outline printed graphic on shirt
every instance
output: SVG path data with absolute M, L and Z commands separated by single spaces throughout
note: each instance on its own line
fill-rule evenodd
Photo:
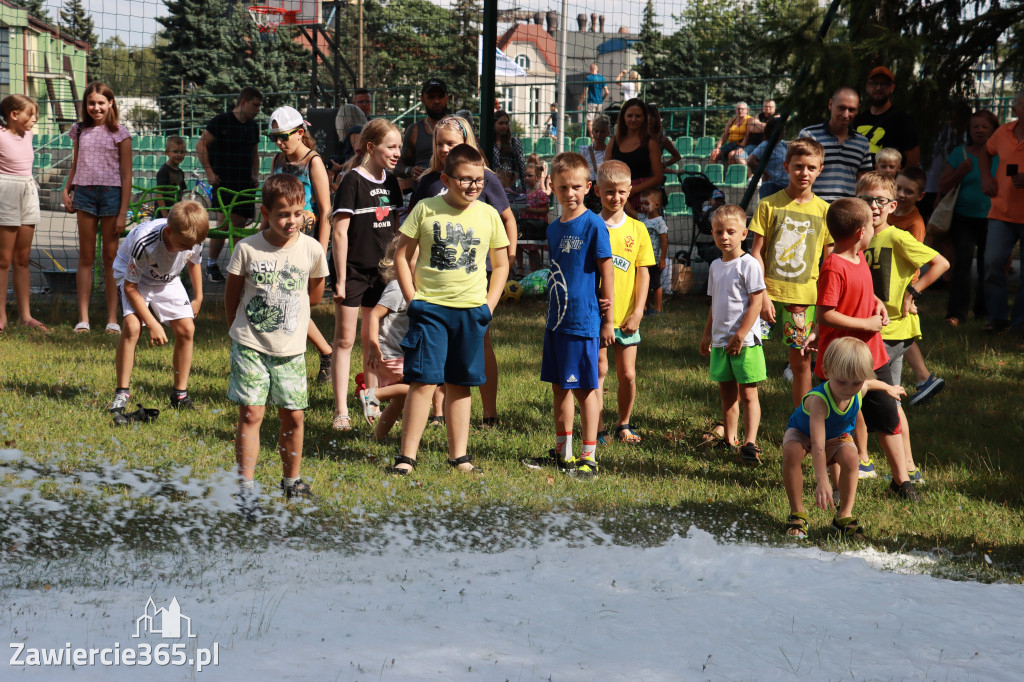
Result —
M 893 257 L 893 249 L 888 247 L 876 249 L 865 249 L 864 254 L 871 271 L 874 294 L 883 301 L 890 301 L 890 284 L 892 279 Z
M 870 145 L 870 151 L 873 155 L 881 149 L 881 142 L 884 138 L 886 134 L 886 129 L 879 126 L 869 124 L 856 127 L 856 131 L 868 138 Z
M 775 214 L 776 226 L 765 253 L 766 276 L 796 283 L 807 283 L 813 273 L 817 252 L 811 247 L 822 226 L 823 218 L 805 213 L 789 214 L 784 210 L 777 210 Z
M 265 292 L 265 295 L 255 295 L 246 306 L 246 316 L 252 328 L 259 333 L 267 333 L 280 330 L 289 335 L 296 332 L 298 315 L 302 304 L 302 296 L 307 284 L 307 274 L 299 268 L 289 265 L 287 260 L 280 271 L 276 271 L 277 261 L 254 261 L 251 266 L 249 275 L 253 284 Z
M 354 215 L 359 215 L 373 213 L 375 221 L 373 224 L 373 229 L 391 228 L 391 223 L 387 219 L 393 209 L 391 205 L 389 194 L 389 188 L 385 187 L 380 187 L 369 190 L 369 195 L 377 201 L 377 205 L 357 208 L 353 212 Z
M 460 223 L 446 222 L 443 235 L 440 221 L 434 221 L 432 226 L 433 232 L 433 242 L 430 255 L 430 267 L 443 271 L 463 269 L 468 275 L 478 270 L 476 259 L 477 251 L 476 247 L 480 245 L 480 239 L 474 236 L 473 228 L 465 230 Z M 463 249 L 461 255 L 457 252 L 459 248 Z
M 555 323 L 551 328 L 552 332 L 560 327 L 566 312 L 568 303 L 568 293 L 565 278 L 560 266 L 557 261 L 552 261 L 550 265 L 550 272 L 548 285 L 549 303 L 549 308 L 555 312 Z

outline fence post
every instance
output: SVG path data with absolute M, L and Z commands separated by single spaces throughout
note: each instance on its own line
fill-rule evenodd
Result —
M 494 109 L 493 105 L 495 88 L 497 13 L 497 0 L 484 0 L 483 13 L 482 40 L 483 44 L 482 48 L 480 102 L 480 140 L 485 156 L 489 158 L 494 142 Z

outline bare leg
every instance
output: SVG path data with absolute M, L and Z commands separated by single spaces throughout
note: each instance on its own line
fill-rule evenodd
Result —
M 662 312 L 663 298 L 663 291 L 661 287 L 655 289 L 653 295 L 653 307 L 658 313 Z
M 572 393 L 568 389 L 563 389 L 560 385 L 552 384 L 553 392 L 553 402 L 554 418 L 556 433 L 569 433 L 572 429 L 575 412 Z M 596 430 L 594 437 L 596 440 Z
M 858 450 L 860 461 L 866 464 L 870 461 L 870 456 L 868 452 L 868 434 L 866 424 L 862 413 L 858 413 L 858 415 L 853 437 Z
M 636 397 L 636 370 L 635 366 L 638 346 L 623 346 L 615 342 L 614 346 L 618 384 L 617 396 L 618 408 L 618 425 L 629 424 Z
M 608 347 L 602 347 L 599 349 L 598 362 L 599 383 L 598 390 L 601 406 L 600 419 L 600 424 L 604 425 L 604 391 L 605 381 L 609 370 Z M 599 427 L 599 431 L 602 430 L 603 427 Z
M 307 338 L 321 355 L 328 355 L 332 353 L 332 346 L 318 328 L 314 321 L 310 318 L 309 327 L 307 333 Z
M 7 286 L 10 268 L 18 235 L 18 226 L 1 226 L 0 231 L 0 284 L 3 290 L 3 306 L 0 310 L 0 330 L 5 329 L 8 321 L 6 312 L 7 300 Z
M 407 384 L 394 384 L 388 387 L 375 389 L 375 394 L 381 402 L 389 401 L 375 425 L 373 437 L 375 441 L 380 442 L 384 440 L 402 413 L 409 387 Z M 401 393 L 390 394 L 388 389 L 401 389 Z
M 333 346 L 332 381 L 335 398 L 335 406 L 334 413 L 335 417 L 349 415 L 347 404 L 352 348 L 354 343 L 358 321 L 359 309 L 354 307 L 348 307 L 335 304 L 335 334 Z
M 907 418 L 902 406 L 898 406 L 898 411 L 900 420 L 904 453 L 906 464 L 906 469 L 908 472 L 916 469 L 916 465 L 914 461 L 912 451 L 910 439 L 909 426 Z
M 739 414 L 738 387 L 736 381 L 727 381 L 725 382 L 719 382 L 724 429 L 724 440 L 730 445 L 735 445 L 737 442 L 737 437 Z
M 95 260 L 96 238 L 99 221 L 98 217 L 79 210 L 77 214 L 77 223 L 79 235 L 79 253 L 76 276 L 76 286 L 79 309 L 79 322 L 89 323 L 89 303 L 92 285 L 92 272 Z
M 789 503 L 791 513 L 806 513 L 802 497 L 803 478 L 802 463 L 806 453 L 802 445 L 797 442 L 787 442 L 783 448 L 783 462 L 782 471 L 784 485 Z
M 131 376 L 133 369 L 135 352 L 141 332 L 142 325 L 137 315 L 131 314 L 125 316 L 122 322 L 122 330 L 115 356 L 116 380 L 116 388 L 129 388 Z
M 173 388 L 180 391 L 187 390 L 193 354 L 195 325 L 191 317 L 171 321 L 170 326 L 174 335 L 173 365 Z
M 756 384 L 743 384 L 739 386 L 739 395 L 744 415 L 745 431 L 745 436 L 744 443 L 752 443 L 756 444 L 758 434 L 761 412 Z
M 880 433 L 876 435 L 891 469 L 892 479 L 898 486 L 908 480 L 905 455 L 903 449 L 903 438 L 902 434 L 884 434 Z
M 365 381 L 367 388 L 376 388 L 379 384 L 379 377 L 376 371 L 369 366 L 367 355 L 369 348 L 368 328 L 366 324 L 362 324 L 360 330 L 360 338 L 362 354 L 362 359 L 361 364 Z M 361 319 L 367 320 L 372 310 L 372 307 L 361 307 Z
M 801 353 L 799 349 L 790 348 L 788 354 L 789 363 L 794 376 L 792 387 L 792 393 L 794 408 L 800 405 L 803 398 L 812 388 L 811 353 Z
M 244 480 L 250 481 L 254 479 L 254 473 L 260 445 L 259 434 L 265 411 L 265 406 L 251 406 L 239 405 L 239 420 L 236 430 L 235 448 L 236 460 L 239 469 L 239 473 Z
M 278 409 L 281 426 L 278 442 L 278 452 L 281 458 L 282 464 L 283 478 L 299 478 L 300 472 L 304 433 L 304 410 Z
M 105 300 L 107 308 L 107 324 L 117 324 L 118 300 L 118 291 L 112 269 L 119 245 L 120 235 L 116 227 L 116 216 L 101 217 L 102 241 L 102 258 L 104 273 Z
M 840 503 L 837 516 L 843 518 L 852 516 L 859 475 L 858 464 L 858 456 L 854 448 L 844 447 L 839 449 L 836 455 L 836 461 L 840 469 L 839 479 Z
M 929 379 L 930 373 L 923 358 L 923 355 L 916 341 L 908 347 L 903 354 L 913 371 L 917 385 Z
M 479 387 L 481 398 L 484 418 L 497 418 L 497 408 L 496 404 L 498 389 L 498 368 L 496 359 L 490 339 L 490 330 L 488 329 L 484 336 L 484 353 L 486 382 Z
M 584 442 L 596 442 L 601 419 L 602 403 L 601 396 L 597 389 L 573 389 L 572 393 L 581 407 L 581 429 Z M 570 430 L 566 427 L 565 431 Z
M 30 307 L 30 260 L 31 246 L 34 234 L 34 226 L 24 225 L 18 228 L 13 257 L 14 271 L 13 282 L 20 324 L 47 331 L 46 327 L 32 317 Z M 7 278 L 3 275 L 2 280 L 5 288 L 4 299 L 6 305 L 6 286 Z M 3 322 L 7 322 L 5 316 Z
M 430 400 L 436 385 L 413 382 L 410 386 L 405 402 L 402 419 L 402 429 L 400 445 L 400 454 L 411 459 L 416 459 L 420 442 L 425 428 L 430 406 Z M 407 465 L 397 465 L 406 470 L 412 469 Z
M 432 403 L 433 407 L 432 410 L 434 417 L 444 418 L 444 398 L 445 394 L 444 385 L 442 384 L 436 386 L 433 394 Z
M 445 399 L 445 407 L 448 442 L 448 459 L 452 461 L 466 455 L 470 419 L 471 403 L 470 387 L 446 384 Z M 470 463 L 465 463 L 458 466 L 461 471 L 470 471 L 474 466 Z

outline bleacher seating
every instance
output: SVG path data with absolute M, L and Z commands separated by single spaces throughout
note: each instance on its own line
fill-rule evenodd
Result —
M 710 181 L 716 185 L 724 184 L 724 168 L 722 164 L 713 163 L 715 164 L 708 164 L 703 171 Z
M 592 143 L 592 138 L 585 136 L 583 136 L 576 139 L 573 148 L 578 154 L 583 146 L 590 146 Z
M 693 155 L 694 158 L 707 159 L 713 151 L 715 143 L 715 138 L 707 136 L 705 136 L 698 139 L 695 144 Z
M 676 139 L 675 144 L 677 150 L 684 159 L 692 157 L 694 150 L 694 139 L 689 136 L 681 136 Z
M 683 216 L 689 214 L 689 209 L 686 204 L 686 200 L 685 196 L 682 192 L 670 193 L 668 197 L 668 202 L 665 208 L 664 212 L 666 216 Z
M 533 151 L 542 157 L 550 157 L 554 155 L 553 142 L 552 138 L 548 137 L 542 137 L 537 140 Z
M 533 153 L 534 147 L 534 142 L 532 138 L 526 137 L 522 137 L 520 140 L 522 145 L 524 156 L 528 156 L 529 154 Z
M 725 176 L 723 184 L 727 187 L 745 187 L 747 180 L 747 167 L 743 164 L 731 164 L 726 170 Z

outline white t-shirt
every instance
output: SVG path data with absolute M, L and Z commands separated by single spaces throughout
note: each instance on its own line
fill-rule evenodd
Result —
M 378 304 L 392 311 L 381 320 L 379 330 L 379 344 L 381 348 L 382 357 L 387 360 L 404 357 L 405 352 L 400 345 L 409 329 L 409 321 L 407 313 L 408 306 L 402 293 L 397 278 L 386 285 Z
M 137 284 L 158 285 L 172 281 L 178 277 L 188 262 L 201 264 L 202 244 L 198 244 L 188 251 L 169 252 L 163 239 L 163 231 L 168 221 L 162 218 L 141 224 L 132 229 L 119 248 L 113 266 L 115 281 L 119 287 L 126 281 Z
M 244 275 L 245 285 L 229 334 L 232 339 L 242 345 L 272 356 L 289 357 L 304 353 L 310 316 L 308 289 L 308 279 L 327 277 L 328 271 L 324 250 L 315 239 L 303 234 L 290 246 L 282 248 L 270 244 L 261 232 L 246 238 L 237 243 L 228 267 L 229 274 Z
M 750 303 L 749 299 L 751 294 L 765 290 L 763 274 L 758 263 L 751 255 L 745 253 L 740 257 L 727 262 L 720 258 L 715 260 L 710 267 L 708 285 L 708 293 L 712 298 L 712 347 L 726 347 L 730 339 L 738 330 Z M 760 324 L 755 323 L 750 331 L 744 339 L 744 346 L 761 345 Z

